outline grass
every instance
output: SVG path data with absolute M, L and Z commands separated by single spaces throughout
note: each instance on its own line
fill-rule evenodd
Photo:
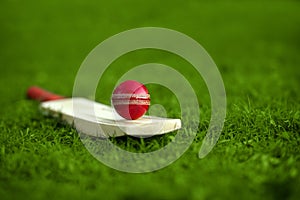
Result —
M 300 79 L 299 64 L 300 30 L 298 26 L 300 20 L 299 11 L 300 5 L 298 1 L 210 1 L 199 3 L 195 1 L 178 2 L 174 1 L 153 1 L 141 3 L 132 1 L 107 3 L 72 1 L 64 1 L 36 2 L 32 0 L 24 2 L 10 1 L 1 1 L 0 6 L 1 43 L 0 52 L 0 105 L 0 193 L 1 199 L 142 199 L 298 199 L 300 182 L 300 120 L 299 91 Z M 103 96 L 96 96 L 99 101 L 108 103 L 114 81 L 130 68 L 139 64 L 150 62 L 163 63 L 174 67 L 188 78 L 196 91 L 200 103 L 201 119 L 198 132 L 193 143 L 183 156 L 171 165 L 161 170 L 145 174 L 132 174 L 120 172 L 103 165 L 90 155 L 83 145 L 75 130 L 56 119 L 45 117 L 38 110 L 38 103 L 25 99 L 26 88 L 32 85 L 37 85 L 67 96 L 71 96 L 74 79 L 81 63 L 88 53 L 100 42 L 112 35 L 128 29 L 143 26 L 160 26 L 177 30 L 189 35 L 205 47 L 217 64 L 224 80 L 228 101 L 226 122 L 221 137 L 212 152 L 202 160 L 198 159 L 197 155 L 209 123 L 210 108 L 209 95 L 201 78 L 195 74 L 188 63 L 174 55 L 152 50 L 133 52 L 120 58 L 113 63 L 99 84 L 98 91 L 103 91 Z M 174 133 L 163 136 L 145 139 L 126 137 L 111 140 L 126 150 L 137 152 L 148 152 L 162 147 L 172 140 Z M 180 116 L 176 100 L 169 103 L 169 95 L 164 97 L 165 90 L 154 85 L 150 86 L 153 101 L 164 105 L 170 116 Z

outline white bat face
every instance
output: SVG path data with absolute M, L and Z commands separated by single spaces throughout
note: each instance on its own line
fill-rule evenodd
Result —
M 177 119 L 163 118 L 151 116 L 144 116 L 137 120 L 127 120 L 121 117 L 109 106 L 99 103 L 83 98 L 66 98 L 68 99 L 63 99 L 48 101 L 41 103 L 41 108 L 44 113 L 56 117 L 60 117 L 69 124 L 74 125 L 78 132 L 97 137 L 114 137 L 126 135 L 129 135 L 137 137 L 149 137 L 174 131 L 181 128 L 181 120 Z

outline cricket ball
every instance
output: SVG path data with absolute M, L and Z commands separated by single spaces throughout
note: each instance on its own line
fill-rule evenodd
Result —
M 126 119 L 130 120 L 134 120 L 139 118 L 144 115 L 147 111 L 149 107 L 150 103 L 150 96 L 146 87 L 146 86 L 139 82 L 132 80 L 128 80 L 124 82 L 123 82 L 114 89 L 112 96 L 112 104 L 116 112 L 121 116 Z

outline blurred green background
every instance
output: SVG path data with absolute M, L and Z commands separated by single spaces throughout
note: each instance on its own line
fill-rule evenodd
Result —
M 213 199 L 298 199 L 300 183 L 300 135 L 299 87 L 300 83 L 299 57 L 300 43 L 300 2 L 295 0 L 281 1 L 223 1 L 219 0 L 205 1 L 188 0 L 184 1 L 80 1 L 33 1 L 1 0 L 0 5 L 0 103 L 0 199 L 65 199 L 69 198 L 76 199 Z M 226 89 L 228 105 L 227 117 L 222 135 L 215 149 L 203 160 L 198 159 L 197 154 L 208 125 L 210 104 L 207 92 L 201 77 L 193 76 L 194 72 L 188 64 L 176 56 L 153 50 L 145 50 L 128 54 L 114 62 L 97 89 L 106 92 L 104 96 L 98 96 L 99 101 L 109 104 L 109 99 L 114 82 L 123 72 L 135 65 L 150 62 L 158 62 L 173 66 L 188 78 L 196 91 L 201 105 L 201 119 L 200 128 L 193 144 L 187 152 L 173 164 L 162 170 L 146 174 L 128 174 L 111 169 L 100 163 L 86 151 L 75 130 L 53 119 L 42 116 L 38 110 L 38 103 L 26 99 L 25 94 L 28 87 L 32 85 L 38 85 L 56 93 L 71 96 L 75 76 L 82 62 L 90 51 L 103 40 L 122 31 L 145 26 L 165 27 L 179 31 L 193 38 L 203 46 L 215 61 L 222 75 Z M 132 138 L 121 138 L 119 143 L 129 149 L 143 147 L 142 141 Z M 146 141 L 148 145 L 156 144 L 160 147 L 170 140 L 172 134 Z M 154 96 L 164 96 L 153 87 Z M 168 98 L 162 98 L 160 103 L 168 105 Z

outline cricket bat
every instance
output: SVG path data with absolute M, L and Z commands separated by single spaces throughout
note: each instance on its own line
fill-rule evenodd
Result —
M 181 120 L 179 119 L 164 118 L 153 116 L 144 115 L 144 116 L 136 120 L 127 120 L 115 114 L 114 109 L 110 106 L 93 101 L 85 98 L 77 97 L 67 98 L 50 92 L 36 86 L 32 86 L 27 91 L 27 97 L 41 102 L 40 109 L 43 114 L 55 117 L 57 117 L 71 125 L 80 133 L 91 136 L 104 138 L 128 135 L 138 137 L 149 137 L 163 134 L 177 130 L 181 128 Z

